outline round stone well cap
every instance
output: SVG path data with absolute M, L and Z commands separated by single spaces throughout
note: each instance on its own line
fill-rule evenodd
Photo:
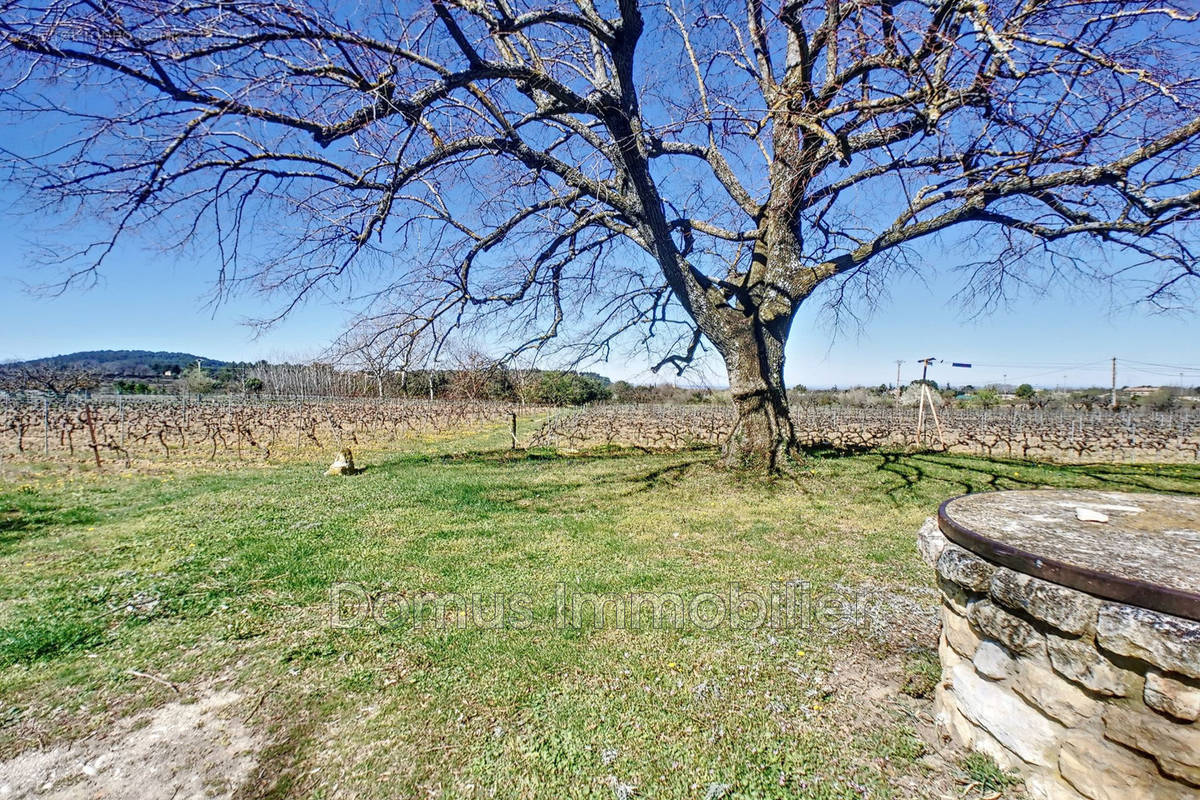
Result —
M 1086 490 L 1022 490 L 988 492 L 957 497 L 943 503 L 938 514 L 939 528 L 952 541 L 996 564 L 1104 598 L 1200 621 L 1200 497 Z

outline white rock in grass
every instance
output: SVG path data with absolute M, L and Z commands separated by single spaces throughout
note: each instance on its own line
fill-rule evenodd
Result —
M 1075 511 L 1076 518 L 1081 521 L 1103 523 L 1109 522 L 1109 517 L 1104 513 L 1084 507 L 1077 507 Z
M 329 476 L 354 474 L 355 470 L 352 453 L 350 448 L 344 448 L 326 471 L 325 475 Z

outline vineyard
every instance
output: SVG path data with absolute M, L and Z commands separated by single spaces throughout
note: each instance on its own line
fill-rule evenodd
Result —
M 214 461 L 277 461 L 287 457 L 319 455 L 343 446 L 379 446 L 420 435 L 448 435 L 507 425 L 518 408 L 508 403 L 449 400 L 274 399 L 270 400 L 108 397 L 85 400 L 9 399 L 0 404 L 0 453 L 7 462 L 56 461 L 130 467 L 138 464 Z M 972 455 L 1068 462 L 1119 461 L 1200 462 L 1200 412 L 1045 411 L 1020 408 L 978 410 L 946 408 L 940 412 L 942 435 L 928 422 L 922 445 Z M 721 444 L 734 422 L 732 408 L 722 405 L 601 405 L 574 409 L 540 409 L 545 421 L 517 445 L 574 451 L 610 445 L 665 450 Z M 910 409 L 811 407 L 793 408 L 793 417 L 802 445 L 843 449 L 904 448 L 916 445 L 917 411 Z
M 334 399 L 273 400 L 115 397 L 85 400 L 9 399 L 0 406 L 0 449 L 6 461 L 46 460 L 88 462 L 100 467 L 111 462 L 128 467 L 143 463 L 245 460 L 268 462 L 286 456 L 327 451 L 348 445 L 381 444 L 413 436 L 468 431 L 508 420 L 512 408 L 507 404 L 460 401 L 385 401 Z
M 1200 413 L 1186 410 L 1173 413 L 1091 411 L 1051 411 L 1013 407 L 993 410 L 945 409 L 939 412 L 942 434 L 940 441 L 933 421 L 927 420 L 923 445 L 954 452 L 986 456 L 1067 462 L 1142 461 L 1175 463 L 1200 461 Z M 715 406 L 600 406 L 553 415 L 533 436 L 530 445 L 574 450 L 607 445 L 668 449 L 720 444 L 734 422 L 732 407 Z M 844 449 L 898 448 L 916 446 L 917 409 L 793 407 L 792 415 L 799 439 L 804 446 Z

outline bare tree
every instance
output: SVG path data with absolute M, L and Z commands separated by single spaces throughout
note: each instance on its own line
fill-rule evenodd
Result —
M 454 366 L 450 375 L 449 390 L 451 395 L 473 401 L 486 398 L 489 383 L 493 380 L 497 366 L 494 360 L 476 348 L 459 348 L 450 355 L 449 361 Z
M 212 242 L 222 259 L 221 286 L 243 279 L 286 296 L 284 311 L 311 290 L 375 267 L 392 276 L 378 290 L 375 314 L 441 337 L 464 325 L 481 325 L 513 354 L 566 338 L 583 354 L 602 355 L 620 341 L 662 342 L 659 365 L 682 369 L 707 345 L 725 360 L 737 415 L 726 459 L 775 466 L 794 446 L 783 379 L 784 348 L 796 311 L 819 288 L 836 308 L 851 297 L 877 297 L 900 269 L 924 269 L 913 246 L 950 233 L 977 253 L 956 258 L 969 293 L 987 303 L 1021 282 L 1059 278 L 1124 280 L 1159 305 L 1188 305 L 1196 289 L 1192 245 L 1200 200 L 1199 25 L 1192 0 L 787 0 L 771 5 L 758 0 L 441 0 L 366 4 L 349 13 L 324 1 L 0 0 L 7 110 L 70 124 L 46 152 L 19 152 L 15 172 L 56 199 L 106 213 L 112 234 L 73 253 L 74 279 L 88 278 L 123 233 L 145 226 L 175 242 Z
M 432 339 L 428 326 L 418 321 L 397 319 L 395 314 L 378 316 L 362 316 L 352 322 L 348 328 L 332 345 L 331 354 L 336 362 L 350 364 L 358 367 L 375 381 L 378 397 L 383 398 L 388 376 L 398 373 L 400 394 L 407 397 L 409 376 L 414 370 L 431 368 L 442 344 Z
M 347 363 L 358 368 L 374 381 L 378 399 L 384 399 L 385 383 L 404 353 L 402 332 L 392 326 L 373 324 L 367 319 L 357 322 L 335 341 L 330 351 L 335 363 Z

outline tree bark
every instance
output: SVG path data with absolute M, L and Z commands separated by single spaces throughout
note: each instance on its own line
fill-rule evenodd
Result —
M 780 181 L 773 189 L 759 226 L 759 236 L 747 272 L 738 276 L 741 286 L 730 311 L 723 315 L 711 336 L 726 364 L 737 419 L 724 446 L 723 463 L 732 467 L 779 471 L 800 454 L 790 414 L 783 374 L 785 347 L 795 313 L 814 288 L 816 282 L 796 282 L 789 277 L 801 261 L 801 248 L 790 199 L 798 171 L 794 169 L 789 182 Z M 776 143 L 776 153 L 797 160 L 795 136 Z
M 743 331 L 720 348 L 727 367 L 736 419 L 723 448 L 723 464 L 732 467 L 778 471 L 799 454 L 783 378 L 785 330 L 781 332 L 774 326 L 752 318 Z

